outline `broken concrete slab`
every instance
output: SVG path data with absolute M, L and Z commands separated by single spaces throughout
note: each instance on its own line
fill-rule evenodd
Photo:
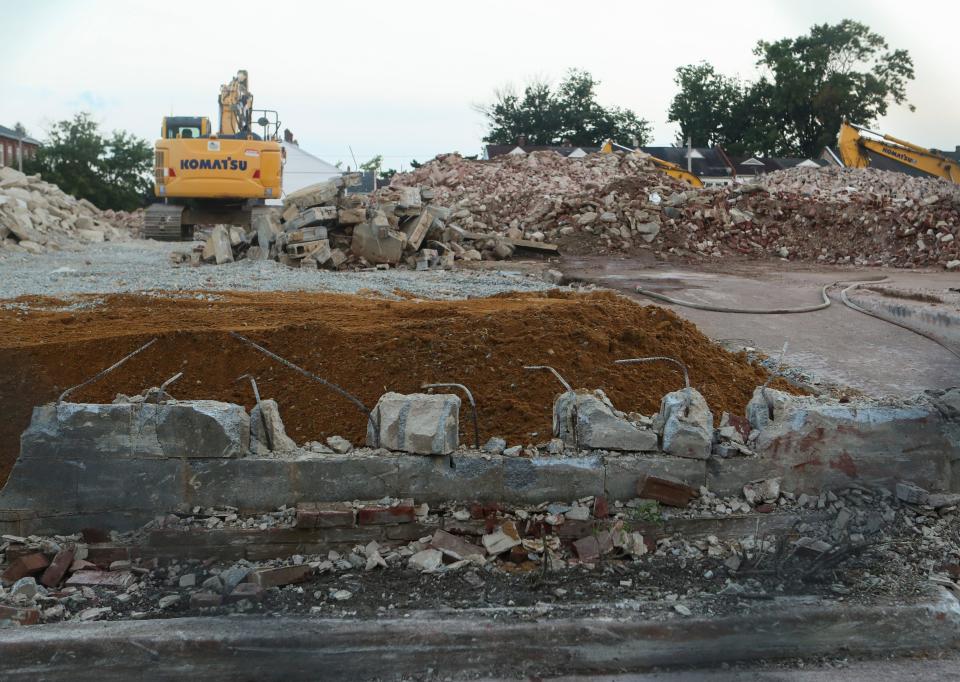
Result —
M 108 404 L 60 403 L 35 407 L 30 425 L 21 438 L 21 458 L 69 456 L 75 458 L 87 456 L 142 457 L 175 457 L 196 458 L 245 456 L 249 445 L 249 418 L 242 406 L 217 401 L 197 400 L 172 403 L 128 403 Z
M 337 198 L 342 182 L 338 180 L 329 180 L 303 188 L 285 196 L 283 200 L 284 207 L 296 206 L 301 211 L 305 210 L 314 206 L 330 205 Z
M 429 455 L 440 455 L 452 453 L 459 446 L 459 418 L 460 398 L 452 394 L 400 394 L 391 392 L 383 395 L 375 407 L 368 425 L 367 444 L 376 447 L 384 447 L 392 450 Z
M 558 396 L 554 404 L 553 413 L 553 431 L 555 436 L 562 439 L 566 445 L 582 448 L 625 451 L 656 451 L 658 443 L 657 434 L 652 431 L 641 429 L 632 424 L 625 418 L 616 414 L 611 402 L 601 390 L 592 392 L 582 391 L 564 393 Z
M 218 265 L 223 263 L 233 262 L 233 253 L 229 230 L 224 225 L 217 225 L 213 229 L 203 248 L 202 257 L 205 261 L 214 260 Z
M 316 206 L 304 210 L 291 220 L 284 224 L 284 230 L 287 232 L 293 232 L 305 228 L 336 220 L 338 215 L 336 206 Z
M 713 438 L 713 416 L 703 396 L 693 388 L 668 393 L 662 398 L 659 412 L 655 420 L 655 426 L 662 436 L 662 448 L 664 452 L 675 456 L 699 459 L 707 459 L 710 455 Z
M 402 232 L 386 227 L 377 227 L 367 221 L 354 226 L 351 244 L 351 251 L 356 255 L 374 264 L 386 263 L 395 264 L 401 260 L 406 242 L 406 235 Z
M 253 409 L 250 416 L 250 440 L 251 450 L 256 454 L 266 454 L 270 452 L 288 452 L 296 449 L 296 443 L 286 434 L 284 425 L 280 416 L 278 404 L 272 399 L 261 400 Z

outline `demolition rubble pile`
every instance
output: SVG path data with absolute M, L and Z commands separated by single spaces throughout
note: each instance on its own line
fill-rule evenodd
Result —
M 93 529 L 67 536 L 3 536 L 0 540 L 0 625 L 251 612 L 334 613 L 342 609 L 419 609 L 426 601 L 447 607 L 470 607 L 482 587 L 488 604 L 588 602 L 596 596 L 645 599 L 647 608 L 682 616 L 716 608 L 718 598 L 736 605 L 740 599 L 765 599 L 780 594 L 817 592 L 844 599 L 909 598 L 932 583 L 955 589 L 959 574 L 957 495 L 934 495 L 904 482 L 894 492 L 857 487 L 818 496 L 793 495 L 773 480 L 745 487 L 741 497 L 721 500 L 704 488 L 690 493 L 694 501 L 681 510 L 647 496 L 610 504 L 604 497 L 588 497 L 570 502 L 511 507 L 498 504 L 450 503 L 435 508 L 406 499 L 306 504 L 254 516 L 243 516 L 234 508 L 200 508 L 160 517 L 136 532 L 107 534 Z M 237 538 L 299 533 L 306 537 L 355 533 L 389 522 L 401 540 L 338 543 L 337 548 L 252 560 L 203 555 L 214 535 L 236 531 Z M 781 516 L 793 518 L 793 529 L 787 534 L 723 533 L 723 518 L 757 518 Z M 693 524 L 713 518 L 715 532 L 684 534 L 685 521 Z M 188 544 L 151 555 L 173 536 Z
M 504 237 L 559 244 L 566 253 L 589 253 L 650 248 L 660 256 L 673 255 L 704 258 L 737 255 L 873 265 L 960 267 L 960 191 L 945 181 L 871 169 L 801 169 L 772 173 L 756 182 L 720 189 L 692 189 L 655 168 L 642 153 L 596 155 L 571 160 L 550 152 L 537 152 L 522 156 L 503 156 L 490 161 L 469 161 L 455 154 L 441 156 L 412 172 L 395 176 L 390 189 L 410 187 L 434 192 L 432 203 L 448 208 L 451 225 L 488 236 L 488 245 Z
M 141 221 L 138 213 L 102 211 L 85 199 L 78 199 L 65 193 L 56 185 L 42 181 L 38 176 L 28 176 L 8 167 L 0 167 L 0 253 L 20 253 L 39 254 L 45 251 L 71 247 L 78 244 L 126 240 Z
M 266 210 L 254 212 L 250 234 L 234 226 L 216 226 L 203 247 L 196 250 L 194 260 L 221 264 L 243 258 L 258 260 L 276 260 L 292 267 L 336 269 L 343 267 L 389 267 L 403 264 L 418 270 L 451 268 L 455 260 L 505 259 L 519 246 L 554 253 L 557 246 L 542 243 L 542 238 L 533 242 L 505 237 L 473 234 L 452 223 L 453 211 L 434 202 L 435 192 L 429 188 L 397 186 L 385 188 L 369 196 L 346 191 L 359 182 L 358 174 L 347 175 L 304 188 L 285 196 L 282 211 Z M 175 254 L 177 262 L 186 261 L 188 254 Z M 477 240 L 475 246 L 465 243 Z

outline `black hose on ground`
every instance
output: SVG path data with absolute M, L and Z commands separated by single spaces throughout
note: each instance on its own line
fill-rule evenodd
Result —
M 839 286 L 842 280 L 830 284 L 824 285 L 821 290 L 821 304 L 791 308 L 772 308 L 756 309 L 718 306 L 677 299 L 639 287 L 635 289 L 638 294 L 674 305 L 712 312 L 744 314 L 793 314 L 814 312 L 830 307 L 831 302 L 827 294 L 828 289 L 835 286 Z M 960 359 L 960 353 L 932 335 L 869 311 L 851 302 L 846 293 L 864 284 L 882 282 L 888 280 L 887 276 L 855 281 L 841 291 L 840 296 L 842 302 L 848 307 L 856 311 L 902 328 L 932 341 Z

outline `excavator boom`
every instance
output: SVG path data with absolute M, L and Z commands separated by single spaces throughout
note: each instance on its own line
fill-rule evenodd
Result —
M 871 165 L 870 153 L 895 161 L 921 172 L 960 184 L 960 163 L 932 150 L 921 147 L 892 136 L 873 132 L 863 127 L 843 121 L 838 138 L 838 146 L 841 158 L 846 167 L 865 168 Z M 866 136 L 861 133 L 867 133 L 873 137 Z
M 695 187 L 704 187 L 703 183 L 701 179 L 693 173 L 688 171 L 677 165 L 648 154 L 648 159 L 656 166 L 668 175 L 688 184 Z M 600 149 L 600 153 L 612 153 L 615 148 L 627 152 L 635 152 L 637 151 L 616 143 L 611 140 L 607 140 Z

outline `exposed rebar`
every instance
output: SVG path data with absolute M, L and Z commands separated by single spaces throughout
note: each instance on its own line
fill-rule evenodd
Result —
M 682 362 L 674 358 L 666 356 L 648 356 L 650 357 L 622 359 L 613 361 L 616 364 L 633 364 L 646 363 L 658 361 L 663 361 L 670 362 L 678 366 L 682 370 L 684 379 L 684 388 L 690 389 L 689 373 L 686 365 Z
M 347 399 L 365 414 L 369 423 L 373 426 L 375 447 L 379 447 L 380 441 L 379 425 L 374 418 L 371 410 L 358 398 L 341 387 L 287 360 L 247 338 L 231 330 L 230 335 L 248 345 L 281 364 L 329 388 Z
M 528 370 L 546 370 L 552 373 L 555 377 L 573 397 L 571 408 L 571 415 L 572 419 L 571 430 L 574 440 L 574 447 L 579 453 L 579 437 L 577 431 L 577 398 L 576 393 L 569 383 L 553 367 L 547 366 L 540 365 L 536 366 L 524 366 L 523 369 Z M 558 433 L 553 435 L 560 435 Z
M 133 357 L 152 345 L 157 341 L 156 337 L 118 361 L 80 384 L 67 389 L 56 399 L 58 404 L 63 402 L 67 396 L 75 391 L 84 387 L 96 381 L 117 368 Z
M 251 384 L 257 407 L 260 411 L 260 415 L 268 448 L 272 452 L 274 449 L 273 441 L 266 414 L 262 407 L 260 395 L 255 379 L 251 374 L 244 374 L 237 378 L 237 382 L 245 378 L 249 378 Z
M 458 383 L 436 383 L 432 384 L 422 384 L 421 389 L 451 387 L 460 389 L 464 392 L 471 406 L 475 440 L 475 448 L 480 450 L 480 441 L 477 409 L 475 401 L 471 391 L 465 385 Z

